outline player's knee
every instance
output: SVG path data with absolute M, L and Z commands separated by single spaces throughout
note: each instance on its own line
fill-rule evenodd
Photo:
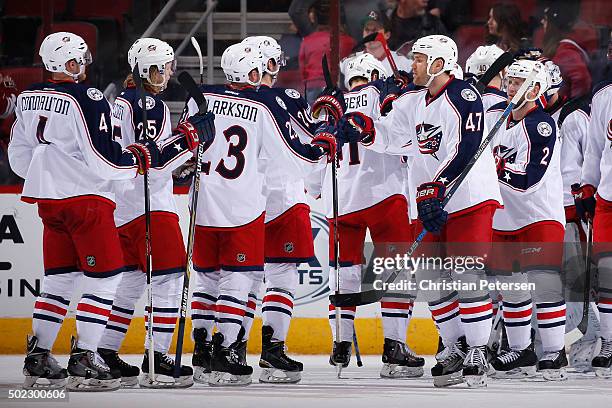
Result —
M 560 274 L 559 272 L 550 270 L 533 270 L 528 272 L 529 283 L 533 284 L 533 300 L 537 303 L 545 303 L 558 302 L 564 299 L 563 292 L 563 286 Z
M 350 293 L 359 291 L 361 287 L 361 265 L 355 265 L 348 267 L 340 267 L 340 290 L 344 292 L 348 292 Z M 329 287 L 331 291 L 336 291 L 336 274 L 334 270 L 330 270 Z
M 530 300 L 532 296 L 530 291 L 525 289 L 504 289 L 507 288 L 513 288 L 524 283 L 528 283 L 528 279 L 526 273 L 513 273 L 511 274 L 500 274 L 491 279 L 496 280 L 500 288 L 505 288 L 499 291 L 499 293 L 505 303 L 518 304 Z
M 277 264 L 266 264 L 265 275 L 266 284 L 268 288 L 277 288 L 282 289 L 291 293 L 294 293 L 297 287 L 298 281 L 298 275 L 297 268 L 295 263 L 281 263 Z
M 79 279 L 81 273 L 77 272 L 72 272 L 70 273 L 51 275 L 45 276 L 42 283 L 41 293 L 54 294 L 52 295 L 60 296 L 65 299 L 69 300 L 71 299 L 73 290 L 75 286 L 75 281 Z

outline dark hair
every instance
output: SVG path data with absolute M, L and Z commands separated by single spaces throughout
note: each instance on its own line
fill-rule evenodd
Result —
M 571 2 L 560 2 L 552 5 L 544 10 L 544 15 L 547 20 L 547 27 L 542 40 L 542 47 L 544 51 L 544 56 L 551 58 L 555 55 L 560 41 L 572 30 L 573 26 L 577 19 L 580 11 L 579 6 Z
M 524 31 L 523 29 L 524 23 L 521 18 L 520 10 L 514 3 L 497 3 L 492 6 L 492 11 L 493 17 L 497 24 L 497 30 L 498 34 L 496 42 L 500 45 L 503 50 L 508 49 L 512 51 L 517 51 L 520 47 L 521 39 L 524 35 Z

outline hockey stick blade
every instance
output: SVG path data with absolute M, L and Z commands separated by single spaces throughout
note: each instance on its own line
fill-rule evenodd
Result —
M 593 227 L 592 221 L 589 220 L 587 224 L 587 238 L 585 254 L 585 286 L 583 290 L 583 311 L 581 320 L 576 328 L 584 335 L 588 328 L 588 317 L 590 305 L 591 274 L 591 264 L 593 237 Z
M 178 76 L 178 80 L 182 87 L 186 90 L 190 97 L 194 99 L 198 106 L 198 110 L 200 114 L 206 113 L 208 109 L 207 102 L 191 75 L 187 71 L 182 71 Z
M 199 66 L 200 82 L 202 85 L 203 81 L 203 58 L 200 46 L 198 42 L 195 37 L 191 37 L 191 41 L 192 45 L 196 51 L 197 54 L 199 58 Z
M 331 76 L 326 54 L 324 54 L 322 58 L 322 69 L 325 81 L 326 87 L 329 88 L 333 88 L 334 86 Z
M 359 51 L 364 47 L 366 43 L 373 41 L 375 41 L 378 34 L 377 32 L 368 35 L 364 37 L 352 48 L 351 53 L 355 53 Z
M 482 94 L 489 83 L 495 76 L 499 74 L 502 70 L 513 62 L 514 58 L 513 54 L 509 52 L 505 52 L 498 57 L 482 76 L 475 86 L 479 93 Z

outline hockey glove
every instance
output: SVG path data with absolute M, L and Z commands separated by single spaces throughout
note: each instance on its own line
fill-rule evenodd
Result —
M 442 183 L 436 182 L 428 182 L 420 185 L 417 189 L 416 202 L 417 202 L 418 218 L 421 222 L 426 230 L 433 233 L 439 233 L 442 229 L 446 222 L 448 217 L 448 212 L 443 209 L 442 204 L 445 192 L 445 187 Z
M 358 131 L 361 136 L 360 141 L 364 145 L 370 145 L 374 142 L 375 138 L 375 131 L 374 124 L 373 120 L 369 117 L 360 112 L 352 112 L 346 115 L 346 119 L 349 125 L 351 125 L 354 129 Z
M 331 125 L 321 125 L 317 130 L 314 138 L 311 143 L 321 149 L 323 154 L 327 155 L 328 162 L 331 162 L 336 155 L 337 148 L 341 148 L 342 143 L 338 144 L 335 134 L 337 129 Z
M 581 186 L 576 183 L 571 186 L 572 192 L 574 199 L 577 214 L 584 222 L 588 222 L 589 220 L 593 220 L 595 214 L 596 204 L 595 196 L 596 190 L 594 186 L 588 184 Z
M 199 142 L 203 143 L 207 146 L 211 144 L 215 136 L 215 126 L 214 122 L 215 116 L 211 111 L 204 114 L 197 114 L 188 118 L 187 121 L 182 122 L 177 126 L 177 130 L 185 135 L 186 140 L 190 150 L 195 150 L 198 146 Z
M 332 119 L 334 123 L 337 123 L 344 114 L 346 109 L 346 105 L 342 91 L 336 87 L 331 88 L 325 88 L 319 96 L 314 102 L 312 106 L 312 118 L 318 119 L 323 109 Z
M 142 143 L 136 143 L 128 145 L 126 149 L 132 153 L 138 167 L 138 174 L 143 175 L 152 167 L 157 167 L 159 162 L 160 152 L 158 147 L 155 141 L 149 139 Z

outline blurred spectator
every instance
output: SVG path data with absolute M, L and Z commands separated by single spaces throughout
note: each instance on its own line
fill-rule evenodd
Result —
M 375 11 L 371 11 L 366 18 L 363 27 L 362 37 L 366 37 L 368 35 L 379 32 L 388 40 L 391 36 L 391 27 L 388 18 L 383 14 Z M 371 54 L 381 61 L 387 72 L 387 75 L 391 75 L 392 71 L 391 66 L 381 43 L 377 41 L 373 41 L 365 44 L 365 51 Z M 412 61 L 392 50 L 391 51 L 392 56 L 399 70 L 410 72 L 412 71 L 411 65 Z
M 299 59 L 298 61 L 300 46 L 301 46 L 302 38 L 298 34 L 297 28 L 294 23 L 291 23 L 289 27 L 289 33 L 282 34 L 279 40 L 279 44 L 284 53 L 286 65 L 284 69 L 287 70 L 297 70 L 299 67 Z
M 16 99 L 18 91 L 13 80 L 10 76 L 4 76 L 0 71 L 0 185 L 13 184 L 21 183 L 21 179 L 12 172 L 9 165 L 7 152 L 10 139 L 10 130 L 15 118 L 14 113 Z
M 292 21 L 297 28 L 297 32 L 301 37 L 305 37 L 315 31 L 317 27 L 315 7 L 315 3 L 319 3 L 319 0 L 293 0 L 289 6 L 288 13 Z
M 454 31 L 461 25 L 470 21 L 471 20 L 470 11 L 470 0 L 428 0 L 428 9 L 431 14 L 440 18 L 443 24 L 449 33 Z
M 428 35 L 435 34 L 447 34 L 447 30 L 438 16 L 432 14 L 427 10 L 428 4 L 428 0 L 398 0 L 397 6 L 392 12 L 390 17 L 392 34 L 389 40 L 389 44 L 390 48 L 395 49 L 399 48 L 403 43 Z
M 494 44 L 505 51 L 517 52 L 521 48 L 521 42 L 524 35 L 524 24 L 521 18 L 521 14 L 519 9 L 514 3 L 495 3 L 489 13 L 489 18 L 487 22 L 487 44 Z
M 325 85 L 321 63 L 324 53 L 329 55 L 330 49 L 329 4 L 321 3 L 318 8 L 315 8 L 316 14 L 317 30 L 306 36 L 305 36 L 300 47 L 299 58 L 299 64 L 308 102 L 312 103 L 320 93 Z M 341 26 L 339 51 L 341 59 L 349 55 L 355 44 L 353 38 L 344 33 Z M 328 61 L 332 60 L 328 55 Z
M 542 21 L 544 32 L 543 44 L 544 56 L 552 59 L 560 68 L 564 83 L 559 91 L 560 95 L 574 98 L 582 96 L 590 92 L 592 84 L 592 79 L 588 68 L 589 56 L 581 40 L 572 29 L 578 17 L 579 11 L 579 4 L 562 2 L 556 2 L 549 7 L 545 9 Z

